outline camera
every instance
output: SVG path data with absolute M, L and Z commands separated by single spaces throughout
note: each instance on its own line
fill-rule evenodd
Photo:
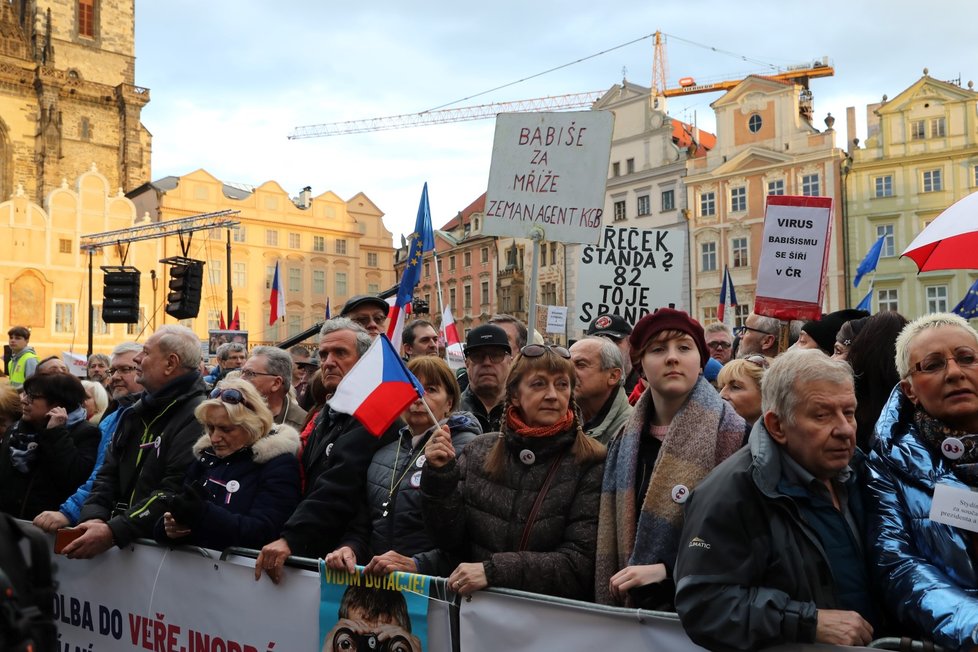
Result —
M 340 628 L 336 633 L 333 640 L 333 652 L 411 652 L 412 648 L 408 640 L 403 636 L 399 635 L 380 643 L 375 633 L 357 634 L 348 628 Z

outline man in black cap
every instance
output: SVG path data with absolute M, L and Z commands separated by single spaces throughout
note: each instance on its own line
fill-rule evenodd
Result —
M 506 331 L 494 324 L 484 324 L 471 330 L 466 337 L 466 345 L 464 351 L 469 386 L 461 395 L 460 410 L 471 412 L 479 421 L 484 432 L 499 432 L 504 409 L 505 384 L 513 359 L 512 352 Z
M 598 336 L 608 338 L 616 344 L 621 352 L 624 364 L 624 387 L 626 395 L 630 394 L 639 380 L 638 371 L 633 369 L 630 353 L 629 336 L 632 331 L 632 326 L 621 316 L 614 314 L 602 314 L 593 320 L 587 331 L 587 336 Z
M 339 316 L 345 317 L 359 324 L 367 331 L 371 338 L 375 338 L 386 330 L 386 322 L 390 307 L 386 301 L 374 295 L 357 295 L 347 301 Z

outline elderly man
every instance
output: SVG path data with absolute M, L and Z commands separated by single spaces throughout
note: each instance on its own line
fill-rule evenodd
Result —
M 241 368 L 241 378 L 251 383 L 263 397 L 273 415 L 274 423 L 288 425 L 301 432 L 305 424 L 306 413 L 293 398 L 290 391 L 293 374 L 293 360 L 289 353 L 280 348 L 268 346 L 258 346 L 253 349 L 249 358 Z
M 733 335 L 729 327 L 725 324 L 721 322 L 715 322 L 705 326 L 705 339 L 711 358 L 718 361 L 721 364 L 726 364 L 731 359 L 733 350 Z
M 432 324 L 425 320 L 418 319 L 410 322 L 404 327 L 402 338 L 404 356 L 408 359 L 420 356 L 437 356 L 439 351 L 438 333 Z
M 107 377 L 112 401 L 99 423 L 101 435 L 97 458 L 91 475 L 86 482 L 55 511 L 45 511 L 34 518 L 34 525 L 48 532 L 53 532 L 60 528 L 74 525 L 78 522 L 83 504 L 90 493 L 97 474 L 103 463 L 108 446 L 111 441 L 120 417 L 138 398 L 144 387 L 136 380 L 139 369 L 134 362 L 135 357 L 142 351 L 142 345 L 132 342 L 125 342 L 115 347 L 112 352 L 111 367 L 107 369 Z
M 86 367 L 86 375 L 87 379 L 105 385 L 108 380 L 108 370 L 110 366 L 110 358 L 104 354 L 100 353 L 93 353 L 88 359 Z
M 382 333 L 386 333 L 386 324 L 390 306 L 385 300 L 373 295 L 358 295 L 347 301 L 342 310 L 340 316 L 347 318 L 363 327 L 368 333 L 371 338 L 375 338 Z
M 67 546 L 63 553 L 72 558 L 91 558 L 116 545 L 123 548 L 136 538 L 151 537 L 154 525 L 166 510 L 166 497 L 180 491 L 186 470 L 194 458 L 192 446 L 204 432 L 193 411 L 205 398 L 206 388 L 198 370 L 201 357 L 200 339 L 190 329 L 177 325 L 164 325 L 148 338 L 132 363 L 139 368 L 135 380 L 145 388 L 138 401 L 119 418 L 114 438 L 79 517 L 82 535 Z
M 621 316 L 613 314 L 603 314 L 595 318 L 589 326 L 586 335 L 604 337 L 616 344 L 620 351 L 624 366 L 624 387 L 627 396 L 631 393 L 639 381 L 637 370 L 633 370 L 630 353 L 629 336 L 632 331 L 632 326 Z
M 777 644 L 824 643 L 838 645 L 867 645 L 872 639 L 875 612 L 863 550 L 863 517 L 859 485 L 850 464 L 855 450 L 855 399 L 851 367 L 813 350 L 793 350 L 778 356 L 766 373 L 762 389 L 762 419 L 754 426 L 749 444 L 718 466 L 688 498 L 676 569 L 676 607 L 684 627 L 694 642 L 712 650 L 750 650 Z
M 585 433 L 604 444 L 614 437 L 633 411 L 623 388 L 624 368 L 620 350 L 614 342 L 605 337 L 589 336 L 570 346 L 571 360 L 574 365 L 576 378 L 574 398 L 580 410 Z
M 228 342 L 219 346 L 216 352 L 218 364 L 204 380 L 208 385 L 213 386 L 227 375 L 231 371 L 241 368 L 248 356 L 247 349 L 244 344 L 236 342 Z
M 317 416 L 313 430 L 300 456 L 306 482 L 304 498 L 286 524 L 281 538 L 267 545 L 261 550 L 255 566 L 256 581 L 264 570 L 274 582 L 278 582 L 286 559 L 292 554 L 315 558 L 322 557 L 336 548 L 356 512 L 366 490 L 366 471 L 375 451 L 395 438 L 399 426 L 396 421 L 382 437 L 374 437 L 352 416 L 334 412 L 326 406 Z M 341 381 L 371 345 L 371 336 L 360 325 L 346 318 L 337 318 L 324 322 L 319 348 L 320 372 L 327 396 L 331 396 Z
M 471 330 L 466 337 L 466 345 L 464 351 L 468 385 L 461 396 L 460 410 L 470 412 L 478 419 L 484 433 L 499 431 L 504 411 L 505 383 L 513 360 L 509 339 L 505 330 L 495 324 L 484 324 Z

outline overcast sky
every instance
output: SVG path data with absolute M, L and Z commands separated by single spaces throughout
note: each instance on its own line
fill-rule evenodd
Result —
M 845 107 L 857 106 L 858 137 L 865 138 L 865 105 L 899 93 L 919 78 L 925 66 L 936 79 L 978 80 L 978 3 L 971 0 L 888 1 L 866 0 L 825 0 L 805 3 L 715 0 L 588 2 L 578 0 L 475 3 L 334 2 L 245 0 L 139 0 L 136 4 L 136 83 L 151 89 L 151 100 L 141 118 L 153 136 L 153 177 L 185 175 L 201 167 L 224 181 L 252 184 L 275 180 L 293 196 L 309 184 L 315 196 L 330 189 L 346 200 L 361 190 L 377 204 L 394 236 L 412 231 L 423 182 L 428 182 L 434 226 L 438 228 L 485 191 L 491 159 L 494 120 L 292 141 L 286 138 L 296 126 L 413 113 L 445 105 L 460 106 L 608 89 L 623 79 L 649 86 L 654 50 L 649 35 L 658 29 L 667 35 L 668 85 L 687 75 L 702 83 L 830 56 L 836 76 L 811 81 L 818 129 L 827 112 L 834 114 L 840 147 L 845 145 Z M 712 130 L 715 93 L 669 99 L 669 114 Z M 634 43 L 539 77 L 459 103 L 454 102 L 638 39 Z

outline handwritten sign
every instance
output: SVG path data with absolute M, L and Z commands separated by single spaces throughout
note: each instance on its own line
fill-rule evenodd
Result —
M 585 330 L 597 316 L 603 314 L 617 314 L 632 324 L 657 308 L 671 304 L 683 305 L 682 294 L 685 247 L 685 232 L 681 229 L 642 229 L 605 226 L 599 244 L 583 246 L 578 266 L 578 302 L 577 322 Z
M 767 205 L 759 265 L 754 312 L 783 320 L 798 319 L 816 319 L 820 317 L 832 221 L 832 199 L 827 197 L 789 196 L 769 196 Z
M 578 112 L 544 112 L 500 114 L 497 118 L 483 226 L 483 232 L 490 235 L 528 237 L 535 226 L 542 229 L 546 240 L 570 243 L 596 243 L 600 235 L 614 115 L 605 111 Z
M 567 316 L 567 306 L 547 306 L 546 333 L 559 334 L 565 333 Z
M 966 489 L 939 483 L 935 485 L 932 503 L 929 518 L 933 521 L 974 532 L 978 532 L 978 493 Z

